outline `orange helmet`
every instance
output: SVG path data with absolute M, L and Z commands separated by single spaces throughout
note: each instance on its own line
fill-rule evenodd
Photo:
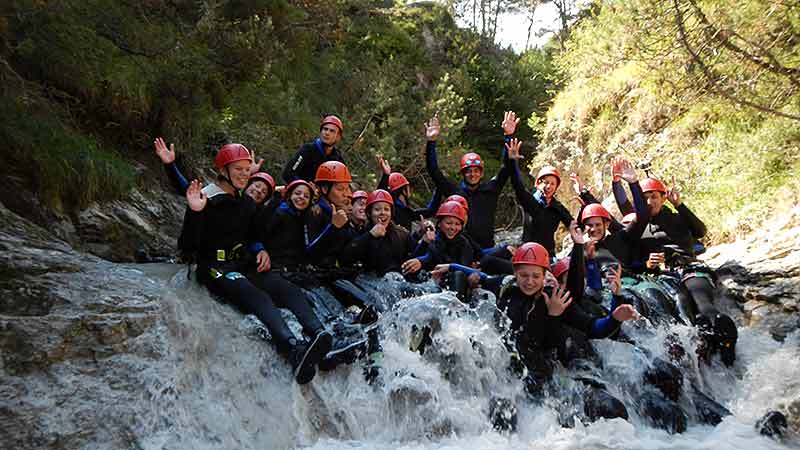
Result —
M 479 154 L 472 152 L 463 155 L 460 161 L 460 172 L 469 167 L 478 167 L 483 171 L 484 164 Z
M 327 124 L 331 124 L 335 126 L 339 129 L 341 135 L 343 132 L 343 124 L 341 120 L 335 115 L 326 115 L 322 120 L 320 124 L 320 130 Z
M 553 275 L 557 278 L 568 271 L 571 259 L 569 256 L 567 256 L 557 261 L 552 267 L 551 271 Z
M 283 198 L 286 199 L 290 196 L 292 191 L 299 185 L 305 185 L 309 189 L 311 198 L 313 201 L 314 194 L 314 190 L 312 184 L 304 180 L 300 179 L 296 179 L 289 183 L 285 188 L 283 192 Z
M 410 184 L 406 177 L 402 173 L 394 172 L 389 175 L 388 184 L 389 191 L 393 192 L 401 188 Z
M 358 191 L 353 192 L 351 202 L 355 202 L 355 200 L 360 199 L 367 199 L 368 197 L 368 193 L 362 190 L 358 190 Z
M 454 217 L 458 219 L 463 223 L 465 223 L 467 214 L 465 209 L 457 202 L 453 201 L 449 201 L 444 203 L 439 207 L 435 216 L 436 218 L 447 217 Z
M 366 208 L 369 208 L 372 204 L 380 202 L 385 202 L 392 206 L 393 206 L 393 199 L 390 193 L 382 189 L 378 189 L 370 193 L 367 199 Z
M 469 210 L 469 205 L 467 200 L 462 196 L 457 194 L 453 194 L 446 198 L 445 202 L 451 202 L 451 201 L 459 203 L 465 210 L 468 214 Z
M 663 193 L 666 193 L 667 190 L 664 184 L 660 181 L 654 178 L 646 178 L 640 181 L 640 186 L 643 192 L 650 192 L 655 191 Z
M 252 157 L 248 149 L 242 144 L 233 143 L 231 144 L 226 144 L 221 147 L 217 153 L 214 160 L 215 167 L 221 170 L 229 164 L 237 161 L 246 160 L 252 162 Z
M 271 192 L 273 192 L 275 187 L 275 183 L 272 176 L 265 172 L 258 172 L 250 176 L 248 184 L 252 183 L 256 181 L 261 181 L 266 183 L 269 187 Z
M 512 258 L 512 265 L 533 265 L 542 267 L 546 270 L 550 269 L 549 255 L 547 250 L 540 244 L 532 242 L 525 243 L 516 250 Z
M 594 217 L 600 217 L 607 220 L 611 220 L 611 217 L 607 210 L 599 203 L 593 203 L 586 206 L 581 213 L 580 222 L 583 223 L 588 219 Z
M 552 176 L 556 177 L 557 181 L 557 186 L 560 186 L 561 180 L 560 171 L 555 167 L 550 165 L 546 165 L 540 169 L 536 177 L 536 183 L 538 184 L 541 179 L 546 176 Z
M 338 161 L 328 161 L 321 164 L 316 171 L 315 182 L 350 183 L 352 180 L 349 170 L 346 165 Z

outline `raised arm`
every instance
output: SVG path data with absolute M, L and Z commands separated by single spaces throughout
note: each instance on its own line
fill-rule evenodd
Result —
M 516 197 L 521 206 L 530 213 L 543 207 L 525 187 L 522 181 L 518 162 L 521 158 L 520 149 L 523 142 L 512 138 L 506 146 L 506 155 L 505 162 L 508 167 Z
M 674 176 L 673 175 L 672 184 L 667 193 L 667 198 L 677 211 L 689 228 L 692 235 L 695 239 L 699 239 L 706 235 L 707 229 L 704 223 L 684 204 L 682 202 L 680 194 L 677 189 Z
M 427 141 L 425 158 L 426 164 L 426 170 L 436 186 L 438 191 L 443 195 L 449 195 L 456 192 L 456 185 L 445 177 L 438 165 L 436 149 L 436 141 L 440 132 L 440 126 L 438 117 L 434 116 L 430 121 L 425 124 Z

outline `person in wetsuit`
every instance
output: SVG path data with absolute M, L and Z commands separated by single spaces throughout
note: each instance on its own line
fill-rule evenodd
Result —
M 303 312 L 303 304 L 285 304 L 286 298 L 276 298 L 256 287 L 247 276 L 255 276 L 252 265 L 246 256 L 247 244 L 258 239 L 257 207 L 251 198 L 242 193 L 250 176 L 251 153 L 241 144 L 225 144 L 216 155 L 215 164 L 219 175 L 216 183 L 210 184 L 201 190 L 199 182 L 195 180 L 190 184 L 186 194 L 188 205 L 178 245 L 184 251 L 195 255 L 197 266 L 197 280 L 215 294 L 247 314 L 254 314 L 268 329 L 279 353 L 288 359 L 293 368 L 296 381 L 302 384 L 310 382 L 316 372 L 316 366 L 330 349 L 332 344 L 332 337 L 322 326 L 307 304 Z M 294 336 L 275 305 L 287 306 L 295 312 L 311 339 L 310 343 L 302 342 Z M 269 267 L 269 257 L 262 248 L 256 255 L 257 268 L 254 272 L 262 272 Z
M 320 197 L 316 205 L 312 206 L 308 219 L 309 232 L 311 239 L 307 249 L 309 260 L 319 267 L 332 268 L 337 266 L 337 259 L 341 251 L 355 235 L 355 230 L 349 220 L 348 211 L 351 207 L 352 192 L 350 186 L 352 178 L 346 165 L 337 161 L 329 161 L 321 164 L 317 170 L 314 179 L 320 193 Z
M 344 131 L 341 119 L 335 115 L 325 115 L 320 124 L 320 135 L 313 142 L 304 144 L 287 163 L 281 176 L 287 184 L 296 179 L 312 180 L 321 164 L 331 161 L 336 161 L 344 163 L 344 159 L 336 147 L 336 145 L 341 139 Z
M 368 195 L 368 193 L 362 190 L 353 192 L 351 200 L 351 208 L 348 216 L 355 235 L 359 235 L 366 231 L 368 220 L 366 210 L 366 206 Z
M 410 183 L 406 177 L 400 172 L 392 172 L 389 164 L 381 155 L 377 155 L 377 160 L 383 174 L 378 184 L 378 189 L 382 189 L 389 192 L 394 200 L 392 219 L 395 223 L 403 227 L 407 230 L 411 231 L 413 222 L 419 220 L 423 223 L 423 219 L 432 217 L 435 213 L 441 200 L 438 190 L 434 190 L 431 200 L 425 208 L 414 208 L 411 204 L 412 191 Z
M 438 165 L 436 150 L 436 141 L 440 133 L 440 126 L 438 117 L 433 117 L 426 125 L 426 170 L 433 181 L 439 194 L 445 197 L 454 194 L 462 195 L 469 203 L 469 215 L 466 231 L 483 249 L 494 248 L 494 236 L 495 216 L 498 198 L 508 178 L 508 170 L 503 165 L 497 175 L 487 182 L 481 183 L 484 172 L 484 161 L 477 153 L 468 153 L 462 156 L 460 163 L 460 170 L 463 180 L 457 184 L 445 177 Z M 505 134 L 503 142 L 509 142 L 519 121 L 514 112 L 509 111 L 505 113 L 504 119 L 501 125 Z

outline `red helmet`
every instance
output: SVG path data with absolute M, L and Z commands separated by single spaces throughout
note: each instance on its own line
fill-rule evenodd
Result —
M 471 152 L 463 155 L 460 161 L 460 172 L 469 167 L 478 167 L 483 171 L 484 164 L 479 154 Z
M 234 144 L 226 144 L 219 149 L 214 159 L 214 163 L 216 168 L 221 170 L 229 164 L 237 161 L 246 160 L 252 162 L 252 157 L 248 149 L 243 144 L 232 143 Z
M 372 204 L 380 202 L 385 202 L 392 206 L 393 206 L 393 199 L 390 193 L 382 189 L 377 189 L 369 194 L 366 204 L 366 208 L 369 208 Z
M 523 265 L 525 264 L 540 266 L 546 270 L 550 269 L 549 255 L 547 250 L 540 244 L 532 242 L 525 243 L 516 250 L 512 258 L 512 265 Z
M 335 115 L 326 115 L 322 120 L 320 124 L 320 130 L 327 124 L 331 124 L 339 128 L 340 133 L 343 133 L 343 124 L 341 120 Z
M 458 219 L 463 223 L 465 223 L 467 214 L 465 209 L 457 202 L 453 201 L 449 201 L 444 203 L 439 207 L 435 216 L 436 218 L 447 217 L 454 217 Z
M 580 222 L 584 223 L 587 219 L 595 217 L 600 217 L 607 220 L 611 220 L 611 217 L 607 210 L 599 203 L 593 203 L 586 206 L 581 213 Z
M 349 170 L 346 165 L 338 161 L 328 161 L 321 164 L 316 171 L 315 182 L 350 183 L 352 180 Z
M 667 190 L 665 185 L 660 181 L 654 178 L 646 178 L 640 181 L 640 186 L 643 192 L 650 192 L 655 191 L 663 193 L 666 193 Z
M 401 188 L 410 184 L 406 177 L 402 173 L 394 172 L 389 175 L 388 184 L 389 191 L 393 192 Z
M 453 194 L 446 198 L 445 202 L 456 202 L 460 204 L 465 210 L 465 211 L 469 212 L 469 205 L 467 200 L 462 196 L 457 194 Z
M 297 187 L 301 185 L 305 186 L 309 189 L 311 198 L 313 201 L 314 191 L 313 186 L 308 182 L 304 180 L 300 179 L 296 179 L 289 183 L 285 188 L 283 192 L 283 198 L 286 199 L 290 196 L 292 191 Z
M 265 172 L 258 172 L 250 176 L 248 184 L 252 183 L 256 181 L 262 181 L 266 183 L 270 188 L 270 192 L 274 191 L 275 185 L 274 180 L 272 176 Z
M 541 178 L 548 176 L 552 176 L 556 177 L 557 181 L 557 186 L 560 185 L 561 181 L 560 171 L 555 167 L 550 165 L 546 165 L 540 169 L 536 177 L 536 183 L 538 184 Z
M 358 199 L 367 199 L 368 197 L 367 191 L 359 190 L 354 192 L 353 191 L 351 202 L 353 202 Z
M 567 256 L 557 261 L 552 267 L 551 271 L 553 275 L 557 278 L 559 277 L 568 271 L 571 259 L 569 256 Z

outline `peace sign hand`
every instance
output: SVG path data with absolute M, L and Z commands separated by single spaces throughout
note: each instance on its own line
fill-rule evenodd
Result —
M 674 174 L 672 177 L 672 185 L 668 190 L 666 194 L 667 198 L 673 206 L 678 207 L 682 202 L 681 198 L 680 193 L 676 185 Z

